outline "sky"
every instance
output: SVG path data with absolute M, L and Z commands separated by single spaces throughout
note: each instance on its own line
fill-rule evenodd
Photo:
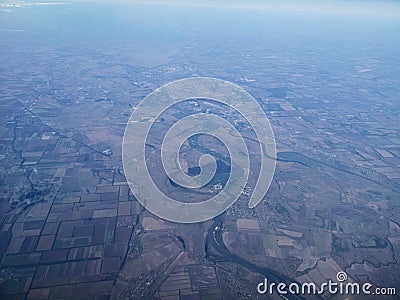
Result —
M 341 0 L 337 1 L 321 0 L 323 1 L 311 0 L 285 0 L 281 1 L 263 0 L 249 0 L 245 1 L 233 0 L 229 1 L 225 0 L 214 1 L 210 0 L 204 0 L 200 1 L 194 0 L 151 0 L 147 1 L 133 0 L 120 0 L 124 2 L 140 2 L 176 5 L 228 8 L 234 8 L 277 11 L 299 12 L 320 13 L 326 13 L 331 14 L 333 13 L 348 14 L 375 15 L 400 16 L 400 1 L 374 1 L 370 0 L 358 1 L 345 1 Z
M 63 3 L 79 2 L 120 3 L 134 3 L 183 6 L 204 7 L 229 8 L 251 9 L 258 10 L 279 11 L 322 14 L 336 14 L 376 15 L 392 17 L 396 17 L 400 16 L 400 1 L 388 0 L 381 1 L 375 0 L 356 0 L 350 1 L 338 0 L 334 1 L 330 0 L 282 0 L 278 1 L 268 0 L 83 0 L 61 0 L 55 1 L 47 0 L 42 0 L 36 1 L 32 0 L 18 1 L 0 0 L 0 6 L 7 9 L 20 6 L 45 5 L 57 5 Z

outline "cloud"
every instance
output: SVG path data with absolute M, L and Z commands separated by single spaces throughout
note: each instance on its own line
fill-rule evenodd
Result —
M 14 1 L 10 2 L 0 3 L 0 7 L 2 11 L 7 11 L 5 10 L 11 11 L 11 8 L 25 8 L 35 6 L 44 6 L 59 5 L 63 5 L 70 4 L 72 3 L 64 2 L 27 2 L 21 1 L 15 2 L 17 1 Z

